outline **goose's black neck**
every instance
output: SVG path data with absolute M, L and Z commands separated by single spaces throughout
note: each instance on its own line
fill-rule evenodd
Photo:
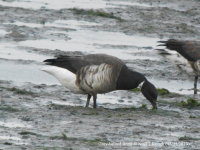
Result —
M 138 86 L 141 82 L 146 81 L 146 78 L 141 74 L 137 72 L 129 70 L 126 66 L 123 66 L 123 67 L 118 77 L 116 86 L 116 90 L 127 90 L 132 89 L 138 87 Z

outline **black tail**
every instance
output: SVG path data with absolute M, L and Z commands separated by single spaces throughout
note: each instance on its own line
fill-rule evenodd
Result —
M 169 49 L 172 50 L 176 50 L 177 51 L 182 48 L 183 43 L 181 43 L 183 42 L 175 39 L 170 39 L 167 41 L 158 41 L 158 43 L 163 43 L 165 44 L 160 44 L 156 46 L 165 46 Z
M 45 62 L 46 65 L 50 65 L 59 67 L 64 68 L 74 73 L 76 73 L 77 69 L 72 66 L 71 61 L 75 59 L 76 57 L 80 57 L 78 56 L 70 56 L 58 55 L 60 56 L 55 56 L 55 59 L 47 59 L 42 62 Z
M 51 63 L 56 61 L 54 60 L 56 59 L 47 59 L 42 62 L 51 62 Z
M 169 41 L 157 41 L 157 43 L 167 43 Z
M 47 59 L 42 62 L 45 62 L 45 64 L 50 65 L 55 65 L 53 64 L 57 63 L 61 62 L 59 63 L 65 62 L 69 62 L 70 58 L 73 58 L 70 56 L 58 55 L 57 57 L 56 55 L 54 59 Z

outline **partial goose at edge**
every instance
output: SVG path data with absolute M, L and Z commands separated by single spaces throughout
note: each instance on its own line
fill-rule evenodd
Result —
M 178 52 L 178 54 L 173 54 L 163 49 L 156 49 L 161 51 L 160 55 L 161 54 L 165 54 L 166 58 L 173 61 L 171 61 L 171 62 L 179 67 L 181 70 L 186 72 L 189 76 L 193 76 L 195 77 L 194 84 L 194 94 L 197 94 L 197 82 L 198 78 L 200 75 L 200 41 L 192 41 L 182 40 L 170 39 L 166 41 L 157 41 L 160 43 L 164 43 L 157 46 L 166 46 L 167 49 L 172 50 Z

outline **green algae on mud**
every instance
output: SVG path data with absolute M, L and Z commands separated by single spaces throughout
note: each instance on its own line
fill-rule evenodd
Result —
M 63 139 L 67 139 L 67 137 L 65 133 L 62 133 L 63 137 Z
M 147 109 L 146 105 L 144 103 L 142 106 L 137 108 L 135 107 L 127 107 L 112 109 L 115 111 L 121 112 L 125 112 L 129 113 L 127 112 L 141 113 L 152 116 L 152 115 L 165 116 L 179 117 L 177 118 L 181 117 L 180 116 L 178 112 L 171 111 L 159 109 Z M 118 114 L 116 115 L 119 117 L 122 115 Z
M 200 103 L 196 100 L 192 98 L 188 98 L 190 99 L 187 99 L 186 103 L 185 101 L 181 101 L 180 104 L 182 107 L 185 107 L 190 109 L 195 107 L 199 107 L 200 105 Z
M 167 89 L 163 88 L 157 88 L 158 94 L 161 95 L 165 95 L 170 93 Z M 141 91 L 141 88 L 133 88 L 135 89 L 131 89 L 131 91 L 136 92 Z
M 96 138 L 94 139 L 78 138 L 69 137 L 64 133 L 62 133 L 62 136 L 51 136 L 50 139 L 53 140 L 59 139 L 63 140 L 72 141 L 79 141 L 79 142 L 91 145 L 98 145 L 99 142 L 106 143 L 110 142 L 107 140 L 97 138 L 99 139 Z
M 96 112 L 91 112 L 89 113 L 82 113 L 82 115 L 100 115 Z
M 170 91 L 164 88 L 157 88 L 158 94 L 158 95 L 163 96 L 167 96 L 172 97 L 179 96 L 179 94 L 178 93 L 168 92 Z M 141 91 L 141 88 L 135 88 L 133 89 L 129 90 L 133 92 L 137 92 Z
M 137 92 L 142 90 L 139 88 L 135 88 L 130 90 L 133 92 Z
M 185 141 L 194 140 L 200 140 L 200 138 L 196 138 L 190 137 L 185 135 L 184 137 L 180 137 L 179 140 L 187 140 Z
M 41 135 L 33 132 L 27 131 L 23 131 L 17 134 L 24 135 L 32 135 L 41 136 Z
M 163 88 L 158 88 L 157 90 L 159 95 L 165 95 L 170 93 L 167 89 Z
M 1 105 L 0 110 L 12 112 L 16 112 L 21 111 L 19 109 L 11 107 L 10 105 L 4 105 L 6 106 L 2 106 Z
M 171 106 L 178 107 L 189 108 L 187 109 L 198 108 L 200 105 L 200 103 L 196 100 L 192 98 L 190 98 L 185 101 L 187 102 L 183 101 L 177 102 L 178 101 L 173 101 L 173 102 L 162 100 L 158 100 L 159 103 L 168 104 Z
M 170 91 L 164 88 L 158 88 L 157 90 L 158 92 L 158 96 L 159 94 L 162 98 L 166 97 L 170 98 L 182 96 L 178 93 L 170 92 Z
M 190 114 L 189 118 L 197 118 L 195 116 L 191 116 Z
M 24 89 L 20 90 L 22 89 L 18 89 L 14 87 L 7 90 L 12 91 L 16 94 L 30 95 L 36 94 L 30 91 L 28 91 Z
M 124 20 L 119 17 L 114 16 L 114 14 L 112 13 L 101 12 L 101 11 L 90 9 L 91 10 L 80 9 L 75 8 L 71 9 L 68 9 L 74 11 L 74 13 L 80 15 L 80 14 L 83 15 L 98 16 L 106 18 L 116 19 L 117 20 L 122 21 Z

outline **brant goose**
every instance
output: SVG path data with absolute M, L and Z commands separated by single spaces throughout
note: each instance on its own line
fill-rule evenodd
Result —
M 54 59 L 48 59 L 43 61 L 47 64 L 52 66 L 41 69 L 41 70 L 46 72 L 52 75 L 58 79 L 61 84 L 70 90 L 74 93 L 87 94 L 87 99 L 86 106 L 88 108 L 91 96 L 93 96 L 93 108 L 96 108 L 96 104 L 97 94 L 106 93 L 116 90 L 129 90 L 141 86 L 141 91 L 146 98 L 150 101 L 154 109 L 158 109 L 156 103 L 158 94 L 156 89 L 154 85 L 147 80 L 143 75 L 137 72 L 129 70 L 123 61 L 115 57 L 104 54 L 89 54 L 91 55 L 77 56 L 64 56 L 62 55 L 58 56 Z
M 200 75 L 200 42 L 196 41 L 187 41 L 172 39 L 167 40 L 169 41 L 157 41 L 160 43 L 165 43 L 157 46 L 166 46 L 169 50 L 173 50 L 179 53 L 180 54 L 176 54 L 165 51 L 165 53 L 163 49 L 157 49 L 163 51 L 161 54 L 166 54 L 166 57 L 170 59 L 177 59 L 173 62 L 176 62 L 176 65 L 179 66 L 180 69 L 186 71 L 186 72 L 189 76 L 193 76 L 195 77 L 194 84 L 194 94 L 197 94 L 197 82 L 198 78 Z M 175 56 L 174 58 L 170 58 L 170 54 L 171 56 Z

